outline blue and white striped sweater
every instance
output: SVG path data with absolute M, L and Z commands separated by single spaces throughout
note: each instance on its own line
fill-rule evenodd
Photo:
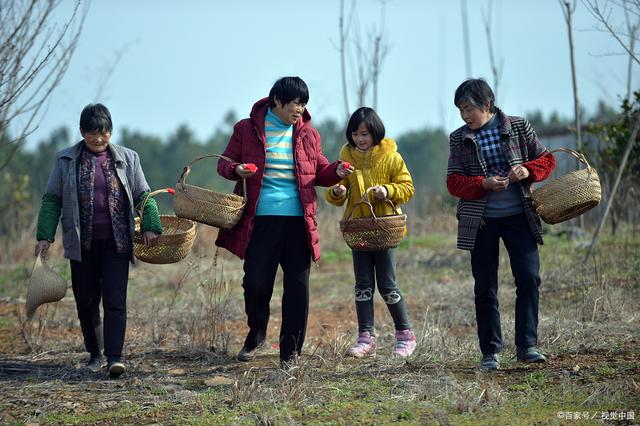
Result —
M 303 211 L 299 196 L 294 170 L 293 141 L 293 125 L 290 126 L 280 120 L 269 108 L 265 120 L 266 152 L 266 159 L 262 185 L 256 215 L 303 216 Z

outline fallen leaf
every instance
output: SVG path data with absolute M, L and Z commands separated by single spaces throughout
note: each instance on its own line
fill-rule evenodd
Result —
M 173 368 L 175 369 L 170 369 L 168 372 L 169 375 L 174 376 L 186 375 L 186 370 L 183 368 Z
M 204 380 L 204 384 L 210 387 L 226 385 L 230 385 L 234 383 L 234 380 L 224 376 L 215 376 Z

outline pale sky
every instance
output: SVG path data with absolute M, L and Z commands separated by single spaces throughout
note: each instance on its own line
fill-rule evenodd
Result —
M 54 94 L 38 130 L 30 138 L 30 147 L 62 124 L 77 130 L 80 111 L 89 102 L 102 102 L 110 108 L 114 122 L 114 141 L 123 127 L 164 138 L 184 122 L 202 140 L 211 135 L 231 108 L 242 118 L 247 116 L 255 100 L 266 96 L 277 77 L 296 74 L 306 81 L 311 92 L 308 108 L 315 122 L 331 117 L 344 122 L 338 43 L 339 0 L 294 1 L 226 0 L 93 0 L 81 38 L 65 78 Z M 391 137 L 426 126 L 452 130 L 462 124 L 452 100 L 455 89 L 466 77 L 460 0 L 387 0 L 384 27 L 389 50 L 381 70 L 377 109 Z M 547 115 L 554 110 L 570 118 L 574 111 L 566 24 L 558 0 L 493 0 L 493 35 L 495 54 L 503 68 L 497 103 L 507 114 L 520 116 L 539 108 Z M 595 30 L 596 22 L 579 0 L 574 20 L 579 92 L 583 104 L 593 111 L 599 98 L 616 107 L 626 92 L 627 60 L 611 35 Z M 489 0 L 467 0 L 473 77 L 484 77 L 493 86 L 482 14 Z M 381 21 L 379 0 L 360 0 L 356 2 L 361 32 L 365 34 Z M 56 15 L 62 21 L 70 11 L 73 1 L 64 0 Z M 350 111 L 356 110 L 354 90 L 350 90 Z M 622 25 L 624 16 L 615 16 L 616 22 Z

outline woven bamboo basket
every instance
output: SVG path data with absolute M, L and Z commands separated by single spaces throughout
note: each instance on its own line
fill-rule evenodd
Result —
M 172 193 L 173 189 L 169 188 L 154 191 L 148 194 L 141 204 L 139 210 L 140 217 L 135 219 L 135 231 L 133 240 L 134 252 L 135 257 L 144 262 L 154 264 L 166 264 L 178 262 L 186 257 L 191 250 L 196 234 L 196 226 L 194 222 L 190 220 L 170 215 L 160 215 L 160 220 L 163 227 L 163 233 L 159 235 L 154 245 L 150 246 L 146 246 L 140 228 L 142 216 L 142 209 L 149 198 L 159 193 L 166 192 Z
M 222 193 L 192 185 L 186 184 L 186 179 L 195 163 L 205 158 L 212 157 L 218 157 L 230 161 L 234 161 L 219 154 L 208 154 L 195 159 L 185 167 L 176 186 L 173 205 L 175 213 L 179 217 L 189 219 L 226 230 L 233 228 L 241 218 L 247 199 L 246 179 L 243 179 L 243 196 L 233 193 Z
M 383 201 L 391 205 L 395 214 L 382 216 L 376 216 L 369 198 L 368 193 L 373 188 L 368 188 L 361 200 L 355 203 L 351 208 L 346 218 L 340 221 L 340 227 L 345 241 L 352 250 L 363 251 L 375 251 L 388 249 L 397 247 L 404 236 L 407 216 L 404 214 L 399 214 L 394 204 L 391 200 L 387 199 Z M 352 218 L 353 210 L 358 205 L 367 205 L 370 210 L 371 216 L 367 217 Z
M 39 306 L 43 304 L 59 301 L 66 295 L 67 287 L 67 283 L 65 279 L 48 265 L 44 257 L 39 253 L 35 262 L 29 281 L 25 306 L 26 310 L 27 319 L 31 319 Z
M 566 174 L 532 191 L 532 199 L 535 210 L 547 224 L 556 224 L 574 218 L 597 206 L 601 199 L 601 188 L 597 171 L 591 167 L 583 154 L 568 148 L 558 148 L 550 152 L 564 152 L 573 156 L 586 167 Z

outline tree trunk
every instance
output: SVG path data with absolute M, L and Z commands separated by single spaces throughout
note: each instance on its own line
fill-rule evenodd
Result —
M 627 162 L 640 128 L 640 110 L 636 115 L 633 127 L 628 140 L 613 186 L 602 217 L 596 228 L 592 241 L 586 254 L 584 259 L 585 263 L 590 256 L 594 247 L 597 242 L 601 229 L 606 220 L 607 216 L 615 198 L 616 192 L 622 177 Z

